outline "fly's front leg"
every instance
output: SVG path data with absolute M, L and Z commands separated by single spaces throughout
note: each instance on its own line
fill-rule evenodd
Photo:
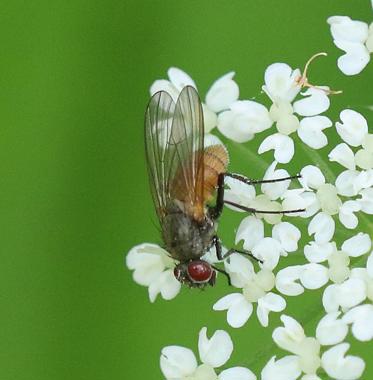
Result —
M 215 235 L 213 238 L 213 243 L 215 246 L 217 259 L 220 261 L 223 260 L 222 252 L 222 248 L 220 240 L 218 237 L 218 236 Z

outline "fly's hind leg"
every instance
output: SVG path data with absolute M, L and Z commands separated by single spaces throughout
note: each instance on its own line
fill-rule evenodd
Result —
M 218 175 L 217 193 L 216 202 L 215 206 L 210 208 L 210 215 L 213 220 L 217 219 L 221 214 L 223 209 L 224 203 L 229 204 L 241 210 L 255 214 L 257 213 L 266 214 L 285 214 L 305 212 L 305 209 L 299 209 L 279 211 L 262 210 L 258 210 L 254 208 L 243 206 L 227 200 L 224 200 L 224 180 L 226 176 L 240 180 L 240 181 L 249 185 L 255 184 L 279 182 L 292 179 L 298 178 L 302 177 L 299 175 L 270 180 L 251 180 L 239 175 L 230 173 L 222 173 Z
M 253 185 L 269 183 L 284 182 L 282 181 L 297 179 L 301 178 L 301 175 L 299 174 L 292 176 L 285 177 L 274 179 L 269 179 L 263 180 L 265 179 L 258 180 L 250 179 L 238 174 L 232 173 L 224 173 L 224 177 L 230 177 L 238 180 L 249 185 Z

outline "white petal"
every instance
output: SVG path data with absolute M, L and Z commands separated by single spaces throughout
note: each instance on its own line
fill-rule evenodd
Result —
M 288 163 L 292 158 L 294 154 L 294 143 L 292 139 L 288 136 L 283 135 L 279 133 L 276 133 L 265 138 L 258 149 L 258 153 L 261 154 L 270 150 L 274 150 L 274 156 L 277 161 L 281 163 Z
M 169 260 L 167 251 L 155 244 L 143 243 L 132 248 L 126 256 L 126 264 L 129 269 L 134 271 L 133 275 L 134 281 L 143 286 L 149 286 L 163 272 L 167 265 L 172 266 L 172 260 L 168 261 Z
M 180 69 L 175 67 L 171 67 L 168 71 L 168 76 L 173 85 L 179 90 L 179 92 L 186 86 L 191 86 L 197 89 L 197 87 L 194 81 L 193 80 L 187 73 Z
M 243 367 L 234 367 L 222 371 L 219 375 L 218 378 L 220 380 L 256 380 L 256 376 L 255 375 L 252 371 L 247 368 Z
M 157 80 L 151 85 L 150 90 L 150 95 L 154 95 L 156 93 L 160 91 L 166 91 L 172 98 L 176 103 L 176 101 L 180 92 L 180 90 L 175 87 L 170 81 L 161 79 L 163 80 Z
M 317 167 L 313 165 L 308 165 L 303 168 L 300 173 L 302 177 L 299 181 L 302 185 L 304 187 L 308 190 L 310 188 L 314 189 L 318 189 L 319 187 L 325 183 L 325 178 L 320 169 Z
M 324 112 L 328 109 L 330 105 L 330 101 L 325 91 L 319 89 L 313 88 L 308 88 L 305 92 L 301 93 L 304 96 L 306 96 L 306 98 L 294 102 L 293 106 L 296 113 L 302 116 L 313 116 L 318 115 Z
M 300 368 L 298 356 L 292 355 L 290 356 L 286 356 L 276 361 L 276 356 L 273 356 L 267 363 L 264 367 L 261 373 L 261 380 L 296 380 L 300 376 L 302 372 Z
M 331 32 L 334 40 L 341 40 L 359 43 L 364 43 L 368 36 L 368 25 L 363 22 L 355 20 L 351 20 L 351 18 L 347 16 L 331 16 L 327 20 L 331 27 Z
M 210 146 L 217 145 L 223 145 L 224 148 L 226 149 L 224 145 L 221 140 L 216 136 L 212 134 L 208 133 L 204 135 L 204 147 L 206 148 Z
M 323 244 L 329 242 L 332 238 L 334 234 L 335 228 L 335 223 L 332 217 L 324 212 L 321 212 L 315 215 L 309 224 L 308 231 L 309 235 L 314 235 L 315 242 L 319 244 Z
M 350 257 L 358 257 L 366 253 L 370 250 L 371 246 L 371 240 L 368 234 L 360 232 L 344 242 L 342 246 L 342 251 L 346 252 Z
M 149 298 L 151 302 L 154 302 L 158 294 L 161 293 L 162 298 L 166 300 L 170 300 L 176 297 L 179 292 L 181 288 L 181 284 L 175 277 L 172 269 L 165 271 L 154 281 L 150 285 L 148 290 L 149 294 Z
M 361 358 L 354 356 L 345 356 L 347 351 L 350 346 L 348 343 L 342 343 L 331 348 L 322 355 L 322 365 L 326 372 L 329 376 L 339 380 L 355 380 L 359 378 L 362 374 L 365 368 L 365 362 Z
M 369 188 L 361 191 L 358 193 L 362 196 L 361 197 L 358 201 L 361 207 L 361 210 L 365 213 L 372 215 L 373 213 L 373 188 Z
M 292 217 L 299 216 L 303 218 L 307 218 L 315 214 L 319 209 L 318 201 L 315 194 L 310 192 L 306 192 L 299 194 L 287 191 L 286 194 L 290 194 L 285 196 L 282 205 L 282 210 L 289 210 L 306 209 L 306 212 L 287 214 L 287 216 Z
M 226 310 L 234 304 L 239 302 L 244 298 L 242 294 L 240 293 L 232 293 L 223 297 L 219 300 L 213 305 L 213 310 L 218 311 Z
M 334 242 L 330 242 L 319 244 L 313 241 L 304 247 L 304 252 L 305 256 L 309 262 L 314 263 L 319 263 L 324 261 L 328 259 L 331 254 L 336 251 L 336 247 Z
M 339 174 L 336 180 L 335 185 L 339 194 L 344 196 L 348 196 L 348 197 L 357 195 L 359 190 L 355 188 L 355 184 L 357 179 L 359 175 L 359 172 L 355 170 L 346 170 Z
M 352 332 L 356 339 L 363 341 L 369 341 L 373 339 L 373 305 L 369 304 L 365 304 L 356 307 L 350 310 L 344 315 L 343 320 L 344 322 L 349 324 L 352 323 Z
M 341 165 L 348 169 L 353 170 L 355 169 L 355 160 L 354 153 L 349 146 L 345 143 L 340 143 L 330 152 L 328 156 L 330 161 L 334 162 L 338 162 Z
M 303 270 L 300 276 L 300 280 L 303 286 L 308 289 L 318 289 L 325 285 L 329 281 L 328 273 L 328 269 L 322 265 L 313 263 L 303 265 Z
M 220 132 L 226 137 L 236 142 L 241 143 L 246 142 L 250 140 L 254 137 L 254 133 L 249 129 L 247 121 L 244 115 L 238 114 L 233 112 L 229 110 L 230 111 L 225 111 L 219 114 L 217 122 L 217 126 Z
M 325 288 L 322 298 L 322 302 L 325 309 L 327 313 L 338 311 L 339 306 L 338 293 L 338 285 L 334 284 L 332 284 Z
M 296 227 L 290 223 L 286 222 L 281 222 L 273 227 L 272 232 L 272 237 L 280 242 L 283 249 L 287 252 L 295 252 L 298 248 L 298 242 L 301 236 L 300 230 Z
M 264 238 L 264 224 L 262 220 L 254 216 L 248 216 L 242 220 L 239 226 L 237 231 L 235 240 L 235 244 L 239 243 L 242 240 L 244 240 L 243 249 L 250 251 L 254 246 L 254 245 Z
M 281 348 L 298 355 L 300 344 L 306 337 L 303 329 L 301 325 L 294 319 L 286 315 L 282 315 L 281 319 L 285 327 L 278 327 L 273 331 L 272 337 L 275 343 Z
M 216 113 L 211 110 L 203 103 L 202 105 L 203 109 L 204 123 L 204 128 L 205 134 L 211 132 L 211 130 L 217 126 L 217 122 L 218 118 L 216 114 Z M 205 142 L 205 147 L 206 145 L 206 140 Z
M 366 286 L 363 280 L 356 278 L 350 278 L 343 283 L 338 286 L 338 301 L 342 308 L 351 308 L 357 305 L 363 301 L 366 297 Z
M 197 367 L 197 361 L 193 353 L 190 349 L 178 346 L 167 346 L 162 349 L 160 360 L 160 365 L 162 372 L 167 379 L 172 379 L 183 378 L 193 374 Z
M 285 295 L 294 296 L 304 293 L 304 288 L 300 284 L 296 282 L 299 278 L 303 270 L 302 266 L 297 265 L 295 266 L 289 266 L 279 271 L 276 276 L 276 289 Z
M 222 330 L 217 330 L 209 340 L 207 337 L 207 328 L 203 327 L 200 332 L 199 335 L 198 347 L 201 361 L 205 364 L 208 364 L 215 368 L 219 367 L 225 364 L 229 359 L 233 351 L 233 343 L 229 335 L 226 331 Z
M 225 268 L 228 273 L 229 273 L 231 280 L 233 286 L 240 288 L 244 287 L 248 281 L 252 279 L 254 275 L 254 270 L 252 262 L 247 258 L 242 255 L 234 253 L 224 262 Z
M 206 95 L 206 103 L 211 110 L 215 112 L 219 112 L 228 109 L 230 105 L 238 99 L 239 95 L 239 88 L 237 84 L 233 79 L 235 72 L 229 72 L 215 81 L 209 90 Z
M 254 246 L 252 250 L 252 254 L 256 257 L 260 259 L 264 262 L 263 265 L 264 268 L 272 270 L 277 266 L 281 252 L 282 248 L 280 242 L 272 238 L 267 237 L 262 239 Z
M 298 129 L 298 135 L 303 142 L 309 146 L 314 149 L 320 149 L 325 146 L 326 146 L 328 141 L 326 135 L 321 131 L 332 126 L 330 119 L 324 116 L 315 116 L 313 117 L 306 117 L 300 121 L 300 125 Z
M 326 314 L 319 322 L 316 329 L 316 336 L 319 341 L 322 345 L 334 345 L 339 343 L 343 341 L 347 335 L 348 331 L 348 327 L 346 323 L 342 320 L 337 317 L 342 313 L 338 312 L 331 312 L 333 313 Z
M 370 57 L 369 53 L 367 49 L 363 44 L 346 42 L 346 41 L 335 40 L 334 42 L 337 47 L 345 51 L 345 54 L 338 58 L 337 64 L 340 70 L 346 75 L 355 75 L 360 73 L 370 61 Z
M 253 308 L 252 304 L 249 302 L 243 297 L 237 302 L 236 302 L 229 307 L 227 314 L 227 321 L 230 326 L 234 328 L 239 328 L 243 326 L 248 320 L 252 314 Z
M 337 122 L 336 125 L 337 131 L 343 140 L 350 145 L 355 147 L 361 145 L 363 141 L 365 136 L 368 132 L 368 127 L 366 119 L 359 113 L 349 109 L 345 109 L 340 114 L 340 118 L 342 123 Z
M 300 86 L 295 82 L 300 75 L 300 71 L 297 69 L 293 71 L 290 66 L 284 63 L 274 63 L 267 68 L 265 72 L 265 84 L 263 87 L 263 89 L 267 94 L 274 102 L 285 101 L 291 102 L 293 100 L 300 90 Z
M 354 212 L 360 211 L 361 209 L 359 202 L 351 200 L 345 202 L 340 209 L 339 214 L 339 218 L 341 222 L 345 227 L 349 229 L 353 229 L 357 227 L 358 223 L 358 219 L 355 215 Z
M 267 309 L 274 312 L 279 312 L 285 309 L 286 305 L 286 300 L 285 302 L 284 298 L 279 295 L 269 292 L 263 297 L 258 300 L 258 305 Z
M 271 183 L 265 183 L 261 185 L 261 189 L 263 193 L 267 195 L 271 200 L 275 200 L 282 196 L 283 194 L 288 188 L 290 184 L 290 180 L 286 181 Z M 286 170 L 282 169 L 275 170 L 277 163 L 275 160 L 267 169 L 263 178 L 265 180 L 277 179 L 289 177 L 289 173 Z

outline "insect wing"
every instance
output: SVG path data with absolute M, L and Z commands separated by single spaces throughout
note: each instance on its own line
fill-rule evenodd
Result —
M 202 106 L 197 91 L 192 86 L 186 86 L 182 91 L 179 96 L 176 106 L 172 124 L 170 144 L 174 146 L 174 172 L 169 174 L 169 192 L 172 198 L 177 199 L 185 203 L 188 212 L 195 213 L 203 210 L 204 167 L 203 163 L 204 145 L 204 136 L 203 113 Z
M 151 193 L 158 217 L 161 219 L 164 215 L 167 202 L 169 198 L 168 191 L 168 175 L 172 165 L 171 157 L 173 153 L 170 148 L 169 141 L 171 135 L 172 121 L 175 108 L 175 104 L 170 96 L 167 92 L 161 91 L 153 95 L 149 102 L 145 115 L 145 148 L 149 178 Z
M 152 196 L 159 219 L 162 220 L 167 211 L 167 206 L 176 199 L 186 203 L 185 194 L 188 194 L 188 202 L 197 205 L 203 203 L 203 148 L 204 140 L 203 113 L 201 103 L 196 90 L 190 86 L 186 86 L 181 92 L 175 105 L 171 97 L 167 92 L 161 91 L 152 96 L 146 111 L 145 118 L 145 148 Z

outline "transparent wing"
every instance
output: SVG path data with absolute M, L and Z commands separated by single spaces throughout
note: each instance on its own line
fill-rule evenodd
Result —
M 187 204 L 189 210 L 203 205 L 203 141 L 204 135 L 202 106 L 197 93 L 193 87 L 187 86 L 181 91 L 176 106 L 168 93 L 162 91 L 155 94 L 150 100 L 145 117 L 145 144 L 151 191 L 158 216 L 161 220 L 167 211 L 167 206 L 175 199 Z
M 146 110 L 145 117 L 145 149 L 150 186 L 152 196 L 158 217 L 161 219 L 165 212 L 165 208 L 169 197 L 168 192 L 168 186 L 167 182 L 170 168 L 172 165 L 170 158 L 172 153 L 169 148 L 169 139 L 171 135 L 172 120 L 175 108 L 175 104 L 170 96 L 167 92 L 161 91 L 153 95 Z

